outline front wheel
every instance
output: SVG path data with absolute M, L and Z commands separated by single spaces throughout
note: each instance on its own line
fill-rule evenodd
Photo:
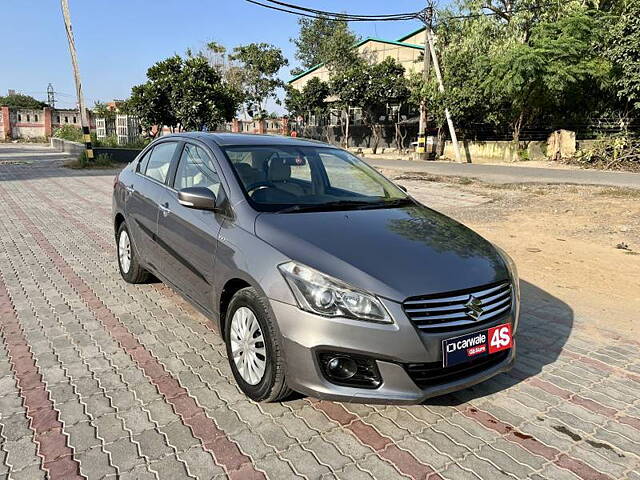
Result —
M 292 391 L 286 386 L 284 360 L 274 320 L 271 315 L 264 298 L 253 288 L 244 288 L 236 293 L 228 307 L 225 325 L 225 340 L 228 358 L 235 380 L 242 391 L 250 398 L 255 401 L 275 402 L 288 397 Z
M 119 269 L 122 277 L 126 282 L 135 284 L 140 283 L 144 283 L 148 281 L 150 277 L 149 273 L 145 269 L 141 267 L 139 261 L 132 244 L 131 237 L 126 225 L 123 221 L 118 229 L 116 236 L 117 248 L 117 253 Z

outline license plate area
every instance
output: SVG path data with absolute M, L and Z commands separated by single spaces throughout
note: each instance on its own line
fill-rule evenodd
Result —
M 472 361 L 513 347 L 512 331 L 510 322 L 486 329 L 459 336 L 442 340 L 443 363 L 443 367 L 449 367 L 463 363 Z

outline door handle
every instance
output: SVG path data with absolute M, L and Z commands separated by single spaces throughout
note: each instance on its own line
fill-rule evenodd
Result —
M 134 191 L 133 185 L 129 186 L 124 185 L 126 186 L 124 187 L 127 192 L 127 193 L 132 194 Z
M 166 217 L 171 211 L 168 207 L 168 203 L 166 203 L 159 206 L 159 207 L 164 216 Z

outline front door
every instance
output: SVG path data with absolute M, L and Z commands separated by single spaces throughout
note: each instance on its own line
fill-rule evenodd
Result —
M 158 253 L 156 238 L 159 207 L 161 200 L 164 196 L 167 189 L 166 182 L 172 159 L 176 152 L 178 143 L 174 142 L 162 142 L 154 147 L 141 159 L 136 168 L 136 172 L 132 185 L 125 185 L 128 197 L 126 204 L 126 214 L 130 231 L 137 251 L 144 265 L 149 266 L 153 269 L 157 269 Z
M 205 187 L 211 189 L 219 199 L 222 195 L 220 180 L 215 165 L 208 153 L 202 147 L 186 142 L 178 164 L 172 189 L 164 195 L 160 205 L 160 213 L 158 219 L 158 244 L 161 250 L 166 267 L 163 271 L 172 283 L 204 308 L 211 308 L 212 290 L 217 239 L 224 217 L 220 213 L 193 209 L 181 205 L 178 201 L 178 191 L 183 188 L 192 187 Z

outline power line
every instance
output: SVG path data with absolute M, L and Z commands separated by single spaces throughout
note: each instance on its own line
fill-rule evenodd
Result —
M 338 18 L 345 18 L 349 17 L 356 18 L 397 18 L 410 16 L 415 18 L 416 12 L 410 12 L 394 14 L 385 14 L 367 15 L 365 14 L 359 15 L 344 13 L 332 12 L 314 9 L 310 8 L 287 3 L 279 0 L 263 0 L 269 3 L 280 5 L 284 7 L 320 15 L 330 16 Z
M 276 4 L 267 4 L 257 0 L 245 0 L 248 2 L 265 8 L 292 14 L 299 16 L 317 19 L 318 18 L 324 18 L 331 21 L 348 22 L 392 21 L 398 21 L 411 20 L 417 18 L 418 12 L 407 14 L 394 14 L 397 16 L 383 15 L 373 16 L 341 14 L 332 12 L 310 9 L 280 2 Z M 262 0 L 269 2 L 273 0 Z

